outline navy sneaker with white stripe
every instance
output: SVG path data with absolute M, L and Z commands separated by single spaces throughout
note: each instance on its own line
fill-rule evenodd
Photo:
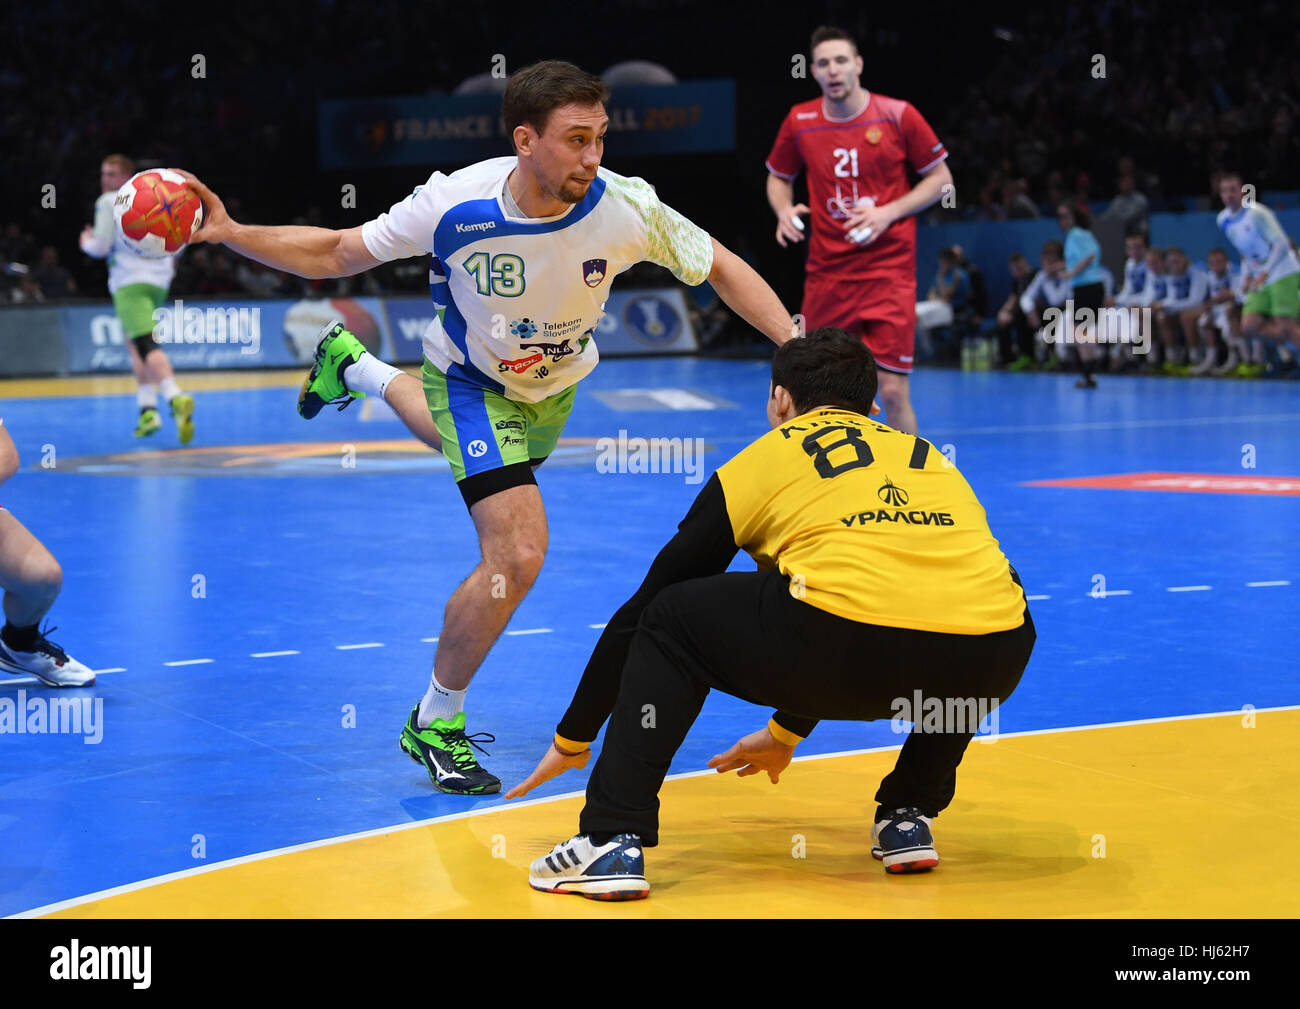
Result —
M 936 866 L 939 860 L 930 830 L 931 818 L 922 814 L 917 807 L 907 807 L 894 810 L 887 819 L 875 821 L 872 830 L 872 857 L 883 862 L 887 872 L 895 874 L 926 871 Z
M 612 836 L 605 844 L 595 845 L 589 835 L 578 835 L 555 846 L 549 854 L 533 862 L 530 867 L 529 886 L 538 891 L 563 894 L 576 893 L 591 899 L 614 901 L 640 899 L 648 896 L 649 885 L 644 875 L 644 860 L 640 837 L 634 834 L 626 833 Z

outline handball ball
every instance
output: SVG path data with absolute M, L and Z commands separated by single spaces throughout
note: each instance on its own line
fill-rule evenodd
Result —
M 120 188 L 114 202 L 114 213 L 117 229 L 126 245 L 138 254 L 150 258 L 160 258 L 176 254 L 188 241 L 203 220 L 203 205 L 197 194 L 190 189 L 182 176 L 170 169 L 154 169 L 137 173 Z

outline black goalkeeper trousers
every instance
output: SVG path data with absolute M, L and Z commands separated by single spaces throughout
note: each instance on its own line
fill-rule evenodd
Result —
M 871 625 L 833 615 L 790 596 L 788 577 L 774 571 L 722 574 L 680 583 L 664 588 L 644 611 L 632 642 L 602 749 L 589 780 L 579 831 L 585 834 L 636 833 L 647 847 L 658 843 L 659 790 L 672 760 L 712 688 L 759 705 L 818 720 L 890 720 L 905 711 L 916 725 L 905 740 L 894 769 L 876 792 L 877 813 L 911 805 L 934 817 L 953 800 L 957 767 L 978 725 L 970 699 L 986 702 L 982 714 L 1010 696 L 1026 667 L 1036 636 L 1027 606 L 1021 628 L 983 635 L 959 635 Z M 938 704 L 930 699 L 944 699 L 943 718 L 922 718 Z M 921 710 L 912 712 L 920 691 Z

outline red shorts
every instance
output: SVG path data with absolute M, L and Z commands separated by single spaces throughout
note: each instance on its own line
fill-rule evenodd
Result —
M 806 333 L 822 326 L 836 326 L 860 337 L 872 352 L 878 367 L 894 373 L 907 374 L 912 373 L 915 336 L 916 281 L 914 277 L 867 279 L 846 278 L 809 273 L 806 277 L 802 309 Z

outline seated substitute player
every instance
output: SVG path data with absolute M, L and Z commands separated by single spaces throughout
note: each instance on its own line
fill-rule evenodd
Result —
M 196 240 L 223 243 L 250 259 L 307 278 L 349 276 L 389 261 L 432 253 L 429 281 L 438 316 L 424 335 L 423 383 L 374 358 L 341 324 L 327 329 L 299 398 L 301 416 L 313 418 L 323 405 L 369 394 L 383 397 L 415 435 L 445 454 L 478 533 L 482 560 L 448 601 L 428 689 L 401 729 L 400 747 L 425 767 L 436 789 L 457 794 L 497 793 L 501 782 L 478 763 L 465 730 L 464 698 L 471 679 L 540 572 L 548 541 L 546 513 L 533 471 L 554 450 L 572 407 L 576 383 L 597 365 L 595 334 L 614 276 L 643 260 L 663 266 L 689 286 L 709 281 L 724 302 L 778 345 L 792 337 L 795 324 L 773 291 L 745 262 L 662 202 L 646 181 L 618 175 L 602 167 L 608 88 L 600 79 L 562 61 L 544 61 L 511 76 L 503 100 L 503 115 L 516 155 L 483 161 L 447 175 L 436 172 L 404 200 L 365 225 L 341 231 L 299 226 L 265 227 L 234 223 L 210 189 L 186 173 L 208 210 Z
M 1165 251 L 1167 293 L 1162 302 L 1162 333 L 1165 349 L 1164 369 L 1167 373 L 1186 375 L 1202 364 L 1202 354 L 1196 320 L 1204 310 L 1209 296 L 1209 286 L 1205 271 L 1192 264 L 1182 248 L 1172 245 Z M 1181 336 L 1183 343 L 1177 342 Z
M 1218 246 L 1207 253 L 1209 296 L 1209 305 L 1197 322 L 1207 349 L 1206 361 L 1210 362 L 1210 374 L 1222 376 L 1236 371 L 1243 359 L 1249 361 L 1250 351 L 1240 338 L 1241 305 L 1244 301 L 1240 273 L 1231 266 L 1226 251 Z M 1214 333 L 1217 331 L 1227 349 L 1226 359 L 1220 364 L 1215 365 L 1212 351 L 1215 345 Z
M 1012 694 L 1025 668 L 1036 637 L 1022 587 L 986 523 L 984 510 L 962 475 L 928 442 L 867 419 L 877 385 L 874 359 L 867 348 L 843 330 L 824 328 L 782 346 L 773 357 L 768 416 L 773 428 L 714 473 L 637 591 L 604 628 L 550 749 L 530 778 L 507 793 L 512 799 L 568 768 L 584 766 L 602 723 L 609 720 L 602 751 L 589 779 L 578 834 L 532 864 L 529 884 L 539 890 L 613 900 L 647 896 L 642 849 L 658 844 L 658 792 L 673 758 L 712 688 L 778 710 L 768 725 L 708 762 L 719 771 L 767 772 L 774 783 L 819 719 L 870 720 L 896 716 L 899 698 L 985 699 L 990 709 Z M 929 823 L 953 800 L 956 770 L 976 727 L 956 718 L 937 732 L 914 728 L 876 795 L 872 853 L 891 872 L 922 871 L 938 864 Z M 758 561 L 759 571 L 724 573 L 739 548 Z M 641 727 L 647 704 L 657 713 L 653 732 Z
M 95 683 L 95 674 L 91 669 L 67 655 L 63 649 L 45 636 L 55 628 L 40 631 L 39 625 L 59 594 L 62 584 L 62 568 L 39 540 L 7 510 L 0 508 L 0 586 L 3 590 L 4 625 L 0 632 L 0 671 L 13 675 L 30 675 L 51 687 L 85 687 Z M 10 478 L 19 469 L 19 455 L 7 429 L 0 419 L 0 484 Z

